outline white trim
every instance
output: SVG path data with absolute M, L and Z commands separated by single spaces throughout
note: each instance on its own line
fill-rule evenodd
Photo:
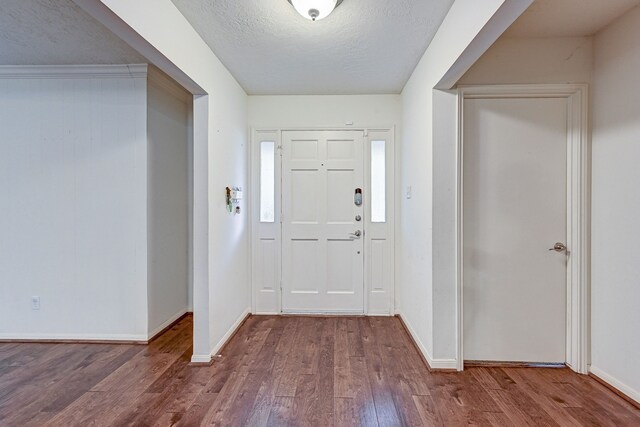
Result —
M 596 376 L 601 380 L 607 383 L 636 402 L 640 404 L 640 391 L 636 390 L 629 386 L 623 383 L 600 369 L 594 366 L 590 366 L 589 372 Z
M 179 311 L 164 322 L 160 325 L 148 333 L 148 340 L 150 340 L 170 325 L 175 322 L 190 311 L 186 308 Z
M 336 316 L 338 317 L 343 316 L 352 316 L 361 317 L 366 315 L 363 311 L 359 310 L 347 311 L 349 310 L 341 311 L 317 311 L 311 310 L 307 311 L 301 310 L 290 310 L 292 311 L 283 310 L 280 314 L 284 315 L 293 316 L 329 316 L 327 317 Z
M 590 148 L 588 130 L 588 84 L 542 84 L 538 85 L 495 85 L 460 87 L 458 93 L 458 122 L 456 220 L 456 258 L 457 340 L 457 368 L 460 372 L 464 368 L 463 335 L 464 330 L 463 307 L 463 284 L 464 280 L 463 263 L 463 203 L 464 137 L 463 133 L 464 115 L 464 99 L 527 98 L 566 98 L 568 103 L 568 112 L 567 211 L 567 245 L 571 250 L 571 256 L 567 268 L 567 319 L 566 364 L 576 372 L 584 374 L 588 373 L 589 347 L 588 303 L 589 297 L 589 243 L 588 239 L 589 209 L 589 168 Z
M 419 351 L 427 362 L 430 370 L 457 370 L 457 363 L 456 359 L 434 359 L 431 355 L 411 324 L 406 317 L 399 313 L 396 314 L 404 325 L 418 348 Z
M 13 333 L 9 334 L 0 334 L 0 341 L 23 341 L 80 341 L 103 341 L 126 342 L 134 342 L 147 343 L 148 339 L 146 334 L 50 334 L 30 333 L 20 334 Z
M 207 355 L 199 355 L 193 354 L 191 358 L 191 363 L 196 363 L 201 364 L 206 363 L 210 363 L 213 359 L 224 346 L 231 338 L 246 319 L 251 313 L 251 309 L 247 307 L 243 312 L 236 320 L 233 324 L 225 334 L 214 347 L 212 351 Z
M 209 353 L 209 355 L 197 355 L 193 354 L 191 358 L 191 363 L 200 364 L 207 364 L 211 363 L 212 359 L 212 357 Z
M 429 365 L 432 370 L 457 370 L 457 359 L 433 359 L 429 358 L 428 361 Z
M 582 374 L 587 374 L 590 360 L 589 353 L 589 343 L 590 339 L 589 320 L 590 245 L 589 236 L 590 214 L 590 146 L 588 124 L 589 105 L 587 84 L 575 87 L 574 93 L 568 96 L 569 108 L 569 136 L 567 157 L 568 161 L 567 178 L 568 182 L 567 219 L 568 229 L 567 244 L 571 251 L 567 272 L 568 291 L 567 296 L 567 331 L 571 333 L 567 341 L 567 363 L 573 370 Z
M 234 334 L 241 325 L 251 313 L 251 309 L 247 307 L 242 313 L 236 320 L 225 334 L 214 347 L 211 353 L 211 356 L 217 355 L 219 352 L 227 342 Z
M 95 78 L 120 78 L 124 77 L 139 78 L 147 78 L 148 68 L 147 64 L 125 64 L 123 65 L 58 65 L 36 66 L 0 66 L 0 79 L 38 79 Z
M 463 347 L 463 330 L 464 326 L 463 309 L 463 227 L 463 177 L 464 153 L 463 149 L 462 130 L 464 122 L 463 111 L 464 95 L 459 90 L 457 102 L 456 111 L 458 119 L 456 153 L 456 178 L 457 180 L 455 190 L 455 217 L 456 221 L 455 228 L 455 268 L 456 292 L 455 296 L 456 304 L 456 370 L 462 372 L 464 368 Z
M 247 175 L 247 187 L 245 194 L 247 221 L 247 230 L 249 238 L 248 245 L 248 277 L 250 288 L 250 308 L 252 313 L 259 314 L 256 309 L 256 291 L 254 282 L 255 274 L 253 265 L 254 261 L 254 246 L 256 238 L 254 234 L 257 230 L 254 221 L 254 216 L 259 215 L 259 210 L 256 214 L 256 208 L 254 200 L 254 188 L 256 188 L 255 193 L 260 193 L 253 180 L 256 178 L 256 171 L 254 171 L 253 150 L 253 146 L 255 142 L 255 135 L 253 127 L 248 127 L 248 132 L 249 138 L 246 163 L 248 168 Z
M 251 313 L 251 308 L 246 308 L 231 326 L 225 334 L 214 347 L 211 353 L 212 357 L 217 355 L 224 346 L 236 332 L 238 329 Z

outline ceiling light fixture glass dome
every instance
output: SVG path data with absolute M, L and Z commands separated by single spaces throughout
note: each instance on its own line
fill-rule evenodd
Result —
M 315 21 L 323 19 L 331 13 L 343 0 L 288 0 L 300 15 L 310 20 Z

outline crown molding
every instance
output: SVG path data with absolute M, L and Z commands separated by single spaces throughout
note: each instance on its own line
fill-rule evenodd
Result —
M 147 78 L 148 68 L 147 64 L 135 64 L 113 65 L 63 65 L 29 66 L 18 65 L 0 66 L 0 79 L 57 79 L 80 78 Z

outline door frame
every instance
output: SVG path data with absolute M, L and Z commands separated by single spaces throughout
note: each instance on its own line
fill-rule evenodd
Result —
M 250 243 L 250 262 L 249 266 L 251 285 L 251 312 L 255 314 L 282 315 L 282 234 L 281 211 L 282 196 L 281 192 L 282 176 L 282 133 L 289 131 L 355 131 L 364 133 L 364 177 L 365 181 L 364 194 L 365 204 L 370 198 L 369 184 L 371 176 L 370 163 L 370 147 L 373 140 L 384 139 L 388 145 L 386 152 L 386 170 L 387 176 L 386 185 L 387 219 L 384 225 L 372 224 L 369 215 L 365 215 L 364 234 L 364 316 L 395 316 L 395 218 L 396 164 L 395 125 L 388 126 L 350 127 L 296 127 L 278 126 L 270 127 L 264 126 L 251 128 L 251 138 L 248 152 L 249 178 L 250 186 L 247 199 L 249 211 Z M 267 290 L 258 283 L 261 279 L 255 276 L 259 266 L 259 251 L 261 224 L 259 220 L 260 205 L 259 180 L 259 143 L 266 140 L 276 142 L 276 210 L 272 233 L 272 237 L 277 248 L 275 255 L 276 260 L 274 285 Z M 371 256 L 372 250 L 371 245 L 376 236 L 384 236 L 391 251 L 391 260 L 390 270 L 387 274 L 387 287 L 381 291 L 373 288 L 373 280 Z M 314 314 L 330 315 L 333 313 L 309 313 Z
M 468 99 L 534 98 L 559 98 L 567 100 L 568 110 L 567 137 L 567 245 L 571 252 L 567 266 L 566 350 L 566 365 L 577 373 L 587 374 L 590 361 L 589 348 L 589 282 L 590 260 L 589 255 L 590 245 L 588 232 L 590 223 L 590 153 L 588 84 L 535 84 L 533 85 L 506 85 L 462 86 L 458 88 L 458 125 L 456 206 L 456 259 L 457 341 L 457 371 L 464 370 L 464 350 L 463 346 L 464 322 L 464 297 L 463 293 L 464 275 L 464 231 L 463 227 L 464 187 L 464 101 Z

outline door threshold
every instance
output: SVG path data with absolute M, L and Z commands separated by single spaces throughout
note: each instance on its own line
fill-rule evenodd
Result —
M 526 362 L 496 361 L 492 361 L 464 360 L 464 368 L 471 367 L 486 367 L 509 368 L 553 368 L 558 369 L 567 367 L 565 363 L 557 362 Z
M 286 317 L 318 317 L 322 318 L 331 317 L 366 317 L 365 313 L 341 312 L 282 312 L 279 316 Z

